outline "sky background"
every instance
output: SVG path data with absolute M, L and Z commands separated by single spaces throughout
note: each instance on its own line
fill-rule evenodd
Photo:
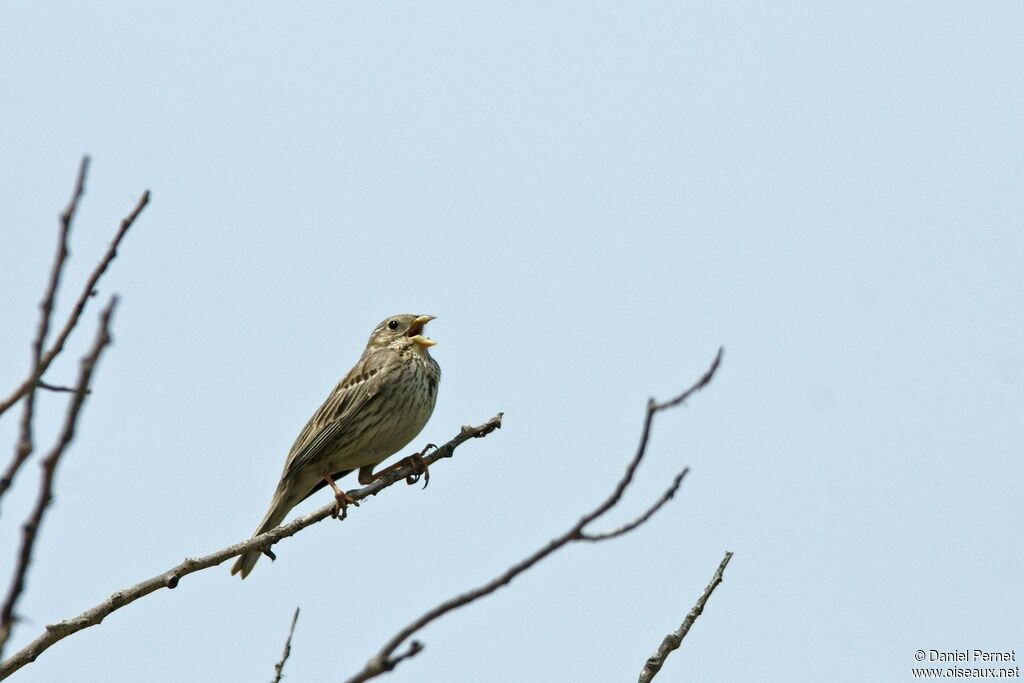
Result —
M 153 195 L 49 382 L 72 383 L 106 297 L 121 294 L 112 347 L 102 361 L 73 446 L 62 463 L 9 654 L 43 629 L 181 561 L 247 538 L 265 511 L 293 437 L 359 355 L 373 326 L 391 313 L 429 313 L 443 375 L 437 407 L 415 448 L 505 411 L 504 428 L 434 467 L 429 489 L 395 486 L 338 523 L 326 521 L 284 542 L 242 583 L 223 564 L 145 598 L 51 648 L 12 681 L 270 681 L 295 606 L 302 606 L 286 671 L 287 681 L 343 681 L 400 628 L 440 601 L 488 580 L 569 526 L 610 491 L 634 450 L 647 397 L 667 398 L 693 382 L 724 344 L 725 361 L 714 383 L 685 407 L 660 416 L 637 482 L 605 527 L 639 514 L 684 466 L 692 467 L 679 496 L 641 530 L 609 544 L 568 547 L 503 590 L 421 631 L 426 650 L 391 673 L 388 681 L 631 681 L 664 635 L 679 625 L 728 549 L 736 554 L 718 591 L 658 680 L 909 681 L 915 649 L 1024 650 L 1024 507 L 1021 502 L 1024 209 L 1024 6 L 1019 3 L 518 3 L 511 7 L 440 3 L 12 3 L 0 8 L 0 393 L 23 380 L 61 212 L 83 153 L 94 162 L 73 233 L 59 321 L 124 216 L 147 187 Z M 38 456 L 23 469 L 0 514 L 0 576 L 8 577 L 39 480 Z M 39 450 L 51 445 L 68 398 L 44 393 L 38 415 Z M 13 455 L 19 408 L 0 417 L 0 463 Z M 321 493 L 295 514 L 331 501 Z

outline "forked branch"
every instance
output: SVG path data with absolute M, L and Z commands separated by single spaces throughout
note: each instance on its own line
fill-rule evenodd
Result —
M 724 350 L 720 348 L 709 369 L 690 387 L 677 396 L 663 403 L 658 403 L 652 399 L 648 403 L 639 445 L 624 474 L 608 497 L 593 510 L 585 515 L 565 532 L 487 583 L 439 604 L 399 631 L 367 662 L 364 668 L 348 679 L 346 683 L 361 683 L 393 670 L 400 662 L 421 652 L 425 646 L 419 641 L 409 639 L 424 627 L 448 613 L 496 591 L 553 553 L 575 541 L 588 541 L 597 542 L 617 537 L 642 525 L 675 494 L 688 470 L 684 469 L 676 475 L 672 485 L 661 498 L 637 519 L 612 532 L 589 534 L 585 527 L 599 519 L 619 502 L 645 455 L 654 417 L 658 412 L 681 404 L 711 381 L 720 365 Z M 408 640 L 410 644 L 405 651 L 398 651 Z
M 57 250 L 42 303 L 40 320 L 34 341 L 32 359 L 28 376 L 6 399 L 0 400 L 0 416 L 24 397 L 25 403 L 16 453 L 0 478 L 0 498 L 10 488 L 18 471 L 33 451 L 32 426 L 36 388 L 44 388 L 58 391 L 65 390 L 42 382 L 43 377 L 50 365 L 61 353 L 67 340 L 77 325 L 89 301 L 96 293 L 96 286 L 116 256 L 119 245 L 149 201 L 150 193 L 146 190 L 128 216 L 122 220 L 120 227 L 108 249 L 90 274 L 67 320 L 48 349 L 44 351 L 51 324 L 63 267 L 68 255 L 68 235 L 84 191 L 90 158 L 84 157 L 81 163 L 71 200 L 61 216 Z
M 63 455 L 73 439 L 79 416 L 87 394 L 95 367 L 104 349 L 111 341 L 109 332 L 110 320 L 117 301 L 114 297 L 102 313 L 96 337 L 91 350 L 82 361 L 80 374 L 67 411 L 64 425 L 56 444 L 41 463 L 43 471 L 40 491 L 33 509 L 22 530 L 23 534 L 17 563 L 8 592 L 0 612 L 0 655 L 9 638 L 15 621 L 15 608 L 23 591 L 36 540 L 47 510 L 53 498 L 53 487 L 56 470 Z

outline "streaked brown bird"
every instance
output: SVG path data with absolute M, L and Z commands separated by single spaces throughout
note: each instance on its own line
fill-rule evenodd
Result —
M 305 426 L 289 451 L 280 480 L 270 506 L 254 535 L 258 535 L 278 526 L 292 508 L 326 485 L 334 490 L 338 513 L 344 518 L 346 505 L 353 502 L 336 484 L 336 480 L 357 469 L 359 483 L 365 486 L 395 467 L 411 462 L 426 474 L 421 454 L 411 456 L 374 475 L 373 467 L 406 446 L 425 426 L 434 408 L 440 376 L 440 368 L 427 349 L 437 343 L 423 335 L 423 328 L 434 316 L 402 314 L 385 319 L 373 331 L 359 361 L 338 384 Z M 251 572 L 262 552 L 255 551 L 241 555 L 231 569 L 232 575 L 239 573 L 243 579 Z

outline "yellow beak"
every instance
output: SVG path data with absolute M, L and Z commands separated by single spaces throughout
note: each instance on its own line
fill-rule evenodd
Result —
M 428 348 L 437 344 L 437 342 L 422 335 L 423 327 L 429 322 L 435 318 L 435 316 L 427 315 L 421 315 L 416 318 L 411 325 L 408 333 L 412 341 L 424 348 Z

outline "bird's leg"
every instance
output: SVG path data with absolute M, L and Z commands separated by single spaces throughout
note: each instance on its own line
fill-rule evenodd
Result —
M 334 492 L 336 503 L 335 509 L 332 513 L 332 517 L 344 520 L 347 515 L 347 505 L 351 504 L 358 506 L 358 501 L 355 500 L 337 486 L 330 474 L 323 474 L 324 479 Z
M 360 468 L 358 474 L 358 482 L 363 486 L 367 486 L 372 483 L 376 479 L 376 475 L 373 474 L 373 465 L 371 464 Z
M 418 482 L 422 475 L 425 489 L 429 481 L 429 469 L 424 457 L 430 450 L 438 448 L 433 444 L 429 444 L 420 452 L 407 456 L 396 463 L 375 474 L 372 471 L 372 465 L 360 469 L 359 476 L 359 483 L 365 486 L 399 468 L 408 465 L 413 469 L 413 474 L 406 476 L 406 484 L 412 485 Z

